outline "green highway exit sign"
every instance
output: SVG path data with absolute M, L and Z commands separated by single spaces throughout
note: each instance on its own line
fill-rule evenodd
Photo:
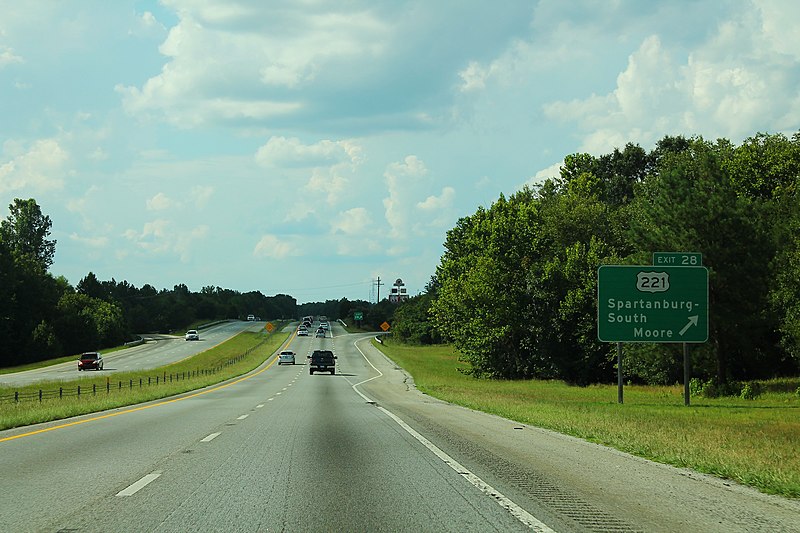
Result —
M 605 342 L 701 343 L 708 340 L 708 270 L 701 266 L 662 266 L 654 264 L 633 266 L 613 265 L 601 265 L 598 270 L 598 340 Z

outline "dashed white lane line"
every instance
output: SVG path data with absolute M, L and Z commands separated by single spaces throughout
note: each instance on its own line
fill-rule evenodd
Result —
M 152 473 L 145 476 L 125 489 L 115 495 L 119 497 L 124 497 L 131 496 L 143 488 L 156 479 L 161 475 L 162 471 L 156 471 Z
M 245 414 L 238 417 L 237 416 L 237 420 L 242 420 L 247 418 L 248 416 L 249 418 L 249 414 Z
M 266 401 L 273 401 L 274 399 L 275 398 L 270 398 Z
M 201 440 L 200 442 L 202 442 L 206 443 L 211 441 L 217 437 L 221 434 L 221 432 L 217 432 L 209 435 L 202 439 Z
M 277 395 L 275 396 L 280 395 L 283 393 L 281 392 L 277 392 L 276 394 Z
M 258 409 L 263 408 L 264 406 L 264 404 L 260 404 L 255 407 Z

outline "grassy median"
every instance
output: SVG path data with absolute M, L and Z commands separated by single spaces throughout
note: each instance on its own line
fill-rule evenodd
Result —
M 258 367 L 286 341 L 289 335 L 281 332 L 280 326 L 273 335 L 262 332 L 242 332 L 226 342 L 194 356 L 164 367 L 142 371 L 113 373 L 97 372 L 95 377 L 58 382 L 41 382 L 30 386 L 15 388 L 10 387 L 0 388 L 0 398 L 6 398 L 0 404 L 0 429 L 6 429 L 65 418 L 155 400 L 198 389 L 221 382 L 246 373 Z M 16 392 L 20 395 L 21 401 L 9 400 Z M 42 400 L 37 400 L 40 389 L 44 393 Z M 82 393 L 77 394 L 78 385 Z
M 617 404 L 617 385 L 570 386 L 558 381 L 508 381 L 476 379 L 457 371 L 467 366 L 458 361 L 457 353 L 449 346 L 419 347 L 388 343 L 381 345 L 374 345 L 410 373 L 420 391 L 449 402 L 595 442 L 656 461 L 715 475 L 757 488 L 761 491 L 800 499 L 800 396 L 796 392 L 800 379 L 776 380 L 762 383 L 765 391 L 758 399 L 750 400 L 729 397 L 716 399 L 694 398 L 690 407 L 683 406 L 683 386 L 625 386 L 623 405 Z

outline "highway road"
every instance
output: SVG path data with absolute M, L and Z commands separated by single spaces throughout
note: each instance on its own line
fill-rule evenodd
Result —
M 299 354 L 297 365 L 276 366 L 274 357 L 248 376 L 176 398 L 58 422 L 0 432 L 0 473 L 4 481 L 0 497 L 0 524 L 7 531 L 247 531 L 617 531 L 800 531 L 800 504 L 688 471 L 659 465 L 589 443 L 440 402 L 416 391 L 409 377 L 370 345 L 368 336 L 347 335 L 336 324 L 326 339 L 292 337 L 290 346 Z M 338 357 L 337 375 L 309 374 L 304 357 L 314 348 L 334 349 Z
M 184 336 L 164 335 L 160 334 L 142 335 L 145 340 L 143 344 L 103 355 L 104 367 L 100 374 L 157 368 L 189 357 L 225 341 L 244 330 L 255 330 L 264 328 L 265 322 L 230 321 L 200 331 L 200 341 L 185 341 Z M 58 381 L 97 377 L 98 371 L 77 371 L 77 360 L 47 367 L 9 374 L 0 374 L 0 386 L 5 387 L 22 386 L 44 381 Z

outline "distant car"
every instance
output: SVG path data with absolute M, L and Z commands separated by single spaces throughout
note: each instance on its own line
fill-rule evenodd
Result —
M 200 339 L 199 334 L 197 330 L 189 330 L 185 335 L 185 340 L 188 341 L 199 341 Z
M 321 328 L 318 328 L 316 331 L 315 337 L 320 338 L 320 337 L 323 338 L 327 335 L 325 335 L 325 330 Z
M 329 328 L 329 326 L 328 322 L 324 322 L 320 324 L 320 328 L 326 330 L 326 332 Z
M 247 321 L 255 321 L 255 316 L 251 314 L 247 316 Z
M 298 336 L 308 336 L 308 332 L 307 328 L 301 326 L 301 327 L 298 328 L 297 333 Z
M 88 352 L 81 354 L 78 363 L 78 369 L 79 371 L 83 370 L 94 369 L 99 371 L 103 369 L 103 358 L 99 352 Z
M 278 361 L 278 365 L 285 364 L 290 364 L 295 365 L 295 353 L 292 351 L 282 351 L 279 355 Z

